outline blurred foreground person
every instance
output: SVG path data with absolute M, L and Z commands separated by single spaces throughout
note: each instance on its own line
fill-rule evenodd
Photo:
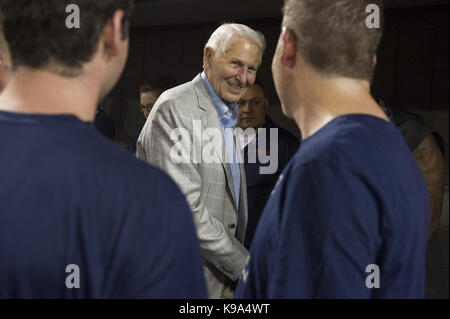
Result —
M 206 293 L 199 247 L 191 214 L 182 193 L 164 173 L 134 158 L 95 129 L 93 121 L 97 104 L 115 85 L 124 67 L 128 52 L 128 21 L 132 8 L 131 0 L 46 0 L 38 1 L 16 0 L 1 0 L 0 7 L 5 36 L 10 46 L 13 69 L 13 76 L 0 97 L 0 140 L 3 150 L 0 154 L 0 286 L 0 298 L 204 298 Z M 81 29 L 66 28 L 66 6 L 76 4 L 80 9 Z
M 373 0 L 286 0 L 284 8 L 283 25 L 272 67 L 276 88 L 282 103 L 283 112 L 294 119 L 301 130 L 303 138 L 301 147 L 282 173 L 260 221 L 251 247 L 249 264 L 243 273 L 235 296 L 243 298 L 424 298 L 425 260 L 430 211 L 424 177 L 402 135 L 389 120 L 370 94 L 370 84 L 373 72 L 373 62 L 381 37 L 381 28 L 369 28 L 366 24 L 368 6 L 376 4 L 382 13 L 382 2 Z

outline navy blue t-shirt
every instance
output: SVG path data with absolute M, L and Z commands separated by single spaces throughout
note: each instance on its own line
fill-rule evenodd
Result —
M 207 298 L 201 255 L 192 215 L 182 194 L 175 184 L 165 173 L 134 158 L 125 150 L 114 144 L 96 130 L 92 122 L 83 122 L 71 115 L 29 115 L 5 112 L 0 113 L 0 298 Z
M 236 298 L 422 298 L 424 294 L 425 257 L 429 218 L 429 204 L 424 178 L 412 154 L 400 133 L 393 124 L 369 115 L 353 114 L 338 117 L 311 136 L 302 141 L 302 146 L 284 170 L 263 213 L 252 244 L 249 263 L 243 272 L 236 294 Z

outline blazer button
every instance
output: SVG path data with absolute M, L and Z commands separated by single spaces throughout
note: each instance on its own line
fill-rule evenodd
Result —
M 237 226 L 234 224 L 230 224 L 228 225 L 229 229 L 233 229 Z

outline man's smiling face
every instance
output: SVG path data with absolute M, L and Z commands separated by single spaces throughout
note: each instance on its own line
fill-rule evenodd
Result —
M 215 56 L 209 47 L 205 49 L 204 60 L 205 72 L 209 81 L 217 94 L 227 104 L 237 102 L 240 98 L 243 92 L 243 88 L 253 85 L 256 77 L 256 73 L 259 66 L 260 52 L 260 48 L 254 43 L 242 37 L 236 37 L 223 55 Z

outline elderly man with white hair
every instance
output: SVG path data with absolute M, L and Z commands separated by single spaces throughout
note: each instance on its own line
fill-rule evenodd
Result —
M 233 288 L 238 279 L 248 257 L 248 252 L 243 244 L 247 221 L 247 199 L 245 178 L 241 155 L 232 130 L 237 121 L 238 107 L 236 103 L 240 98 L 244 88 L 253 85 L 266 45 L 266 41 L 261 33 L 241 24 L 223 24 L 214 31 L 204 48 L 203 63 L 204 71 L 189 82 L 164 92 L 154 106 L 139 137 L 137 147 L 137 156 L 167 172 L 176 182 L 186 197 L 194 216 L 203 256 L 206 280 L 210 298 L 229 298 L 233 296 Z

